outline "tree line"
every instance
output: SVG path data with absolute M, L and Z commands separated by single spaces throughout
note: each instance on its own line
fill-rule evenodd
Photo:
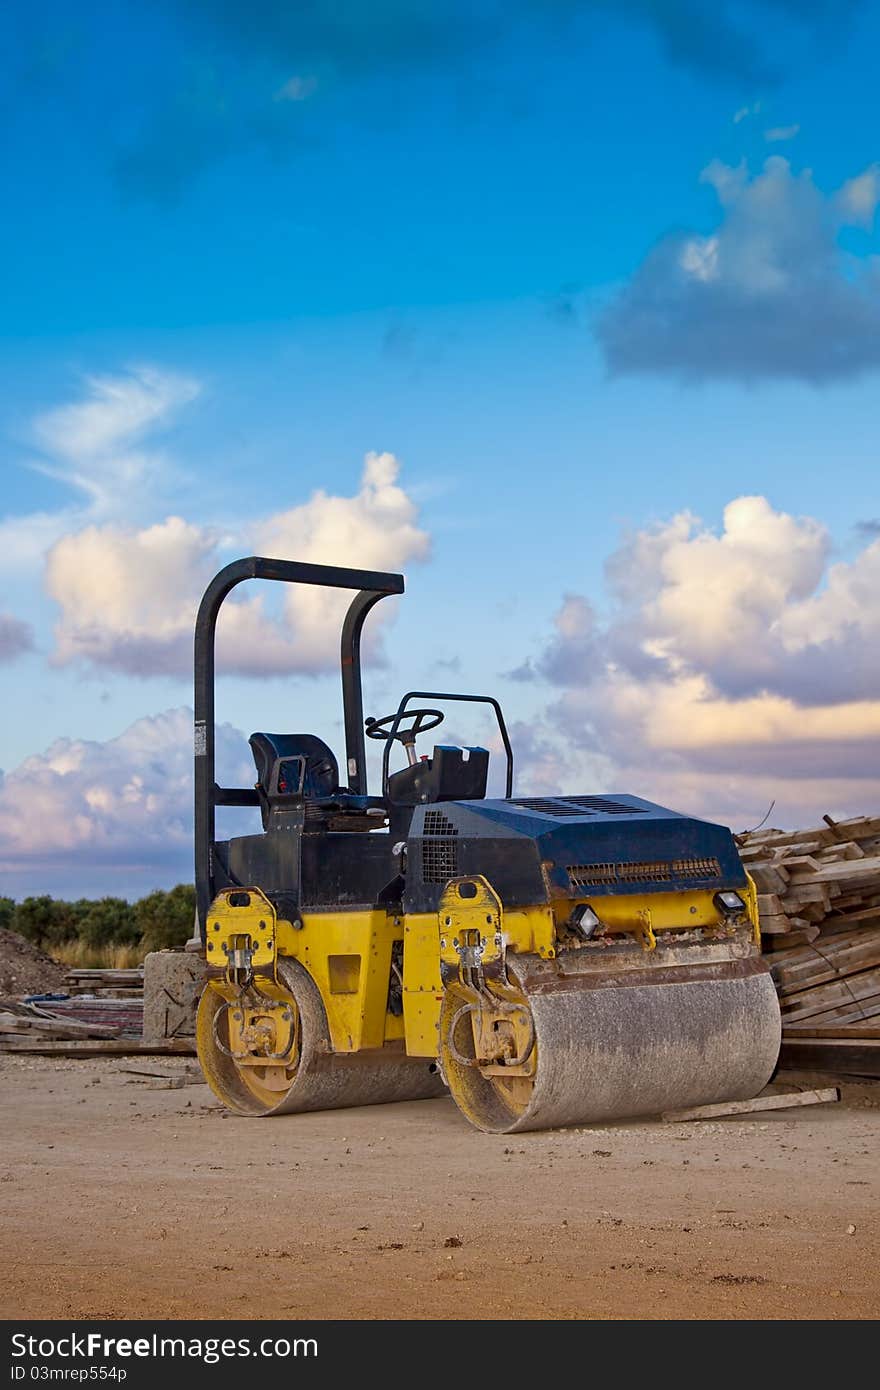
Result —
M 15 931 L 39 947 L 50 952 L 52 947 L 79 939 L 96 948 L 113 945 L 139 946 L 147 950 L 181 947 L 192 936 L 195 906 L 195 891 L 192 885 L 180 884 L 168 891 L 158 890 L 133 903 L 117 897 L 68 901 L 45 895 L 24 898 L 19 902 L 7 897 L 0 897 L 0 926 Z

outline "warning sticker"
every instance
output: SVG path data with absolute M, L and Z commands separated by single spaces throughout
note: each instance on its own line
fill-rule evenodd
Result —
M 206 755 L 207 748 L 206 721 L 196 721 L 194 725 L 194 755 L 197 757 Z

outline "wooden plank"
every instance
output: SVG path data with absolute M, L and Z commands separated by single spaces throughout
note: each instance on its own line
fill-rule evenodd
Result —
M 791 873 L 791 882 L 793 886 L 817 877 L 826 883 L 836 883 L 850 887 L 863 884 L 870 889 L 872 885 L 880 881 L 880 856 L 866 856 L 866 858 L 821 866 L 817 865 L 818 873 L 798 869 Z
M 67 985 L 66 988 L 71 997 L 81 997 L 87 995 L 97 999 L 143 999 L 143 986 L 138 987 L 116 986 L 109 987 L 90 985 Z
M 195 1055 L 195 1040 L 169 1039 L 153 1043 L 146 1043 L 137 1039 L 91 1040 L 59 1042 L 6 1038 L 0 1039 L 0 1052 L 11 1052 L 50 1056 L 75 1057 L 154 1055 L 174 1054 Z
M 801 1014 L 800 1018 L 785 1022 L 786 1028 L 797 1028 L 801 1026 L 832 1026 L 839 1027 L 849 1023 L 862 1022 L 880 1016 L 880 993 L 857 1001 L 849 1000 L 843 1004 L 808 1015 Z
M 820 862 L 807 852 L 807 845 L 791 846 L 792 851 L 801 851 L 787 853 L 783 862 L 786 870 L 792 877 L 796 871 L 811 875 L 818 873 L 821 867 Z M 812 842 L 808 848 L 812 849 L 819 849 L 818 842 Z M 778 867 L 778 863 L 773 866 Z
M 880 966 L 873 963 L 864 967 L 859 963 L 851 972 L 843 971 L 829 979 L 818 981 L 809 981 L 792 989 L 777 989 L 781 1010 L 793 1009 L 810 1000 L 814 1002 L 828 1000 L 826 1007 L 834 1007 L 836 1001 L 861 1000 L 880 991 Z
M 787 832 L 771 828 L 747 833 L 739 838 L 741 846 L 748 848 L 759 846 L 768 849 L 777 846 L 798 844 L 807 836 L 820 839 L 829 844 L 836 838 L 830 828 L 813 831 L 798 830 Z M 842 821 L 835 822 L 834 830 L 841 836 L 848 840 L 860 841 L 880 834 L 880 817 L 861 816 Z
M 839 923 L 847 923 L 869 921 L 874 917 L 880 922 L 880 905 L 876 905 L 839 912 L 837 903 L 825 925 L 826 927 L 835 926 Z
M 748 871 L 752 877 L 758 890 L 763 893 L 774 893 L 778 895 L 784 895 L 788 881 L 788 875 L 783 869 L 763 864 L 747 864 Z
M 117 1070 L 122 1074 L 131 1075 L 147 1080 L 166 1080 L 170 1077 L 183 1077 L 198 1081 L 204 1077 L 199 1065 L 194 1065 L 187 1062 L 183 1066 L 182 1070 L 176 1070 L 172 1073 L 165 1070 L 149 1070 L 142 1068 L 121 1067 Z
M 874 835 L 880 834 L 880 816 L 875 817 L 863 816 L 835 822 L 835 829 L 847 839 L 859 839 Z
M 880 1040 L 851 1040 L 847 1038 L 825 1039 L 807 1039 L 784 1036 L 780 1053 L 779 1067 L 784 1069 L 815 1071 L 880 1079 Z
M 809 924 L 800 930 L 790 931 L 784 934 L 768 936 L 766 949 L 772 952 L 777 950 L 784 951 L 814 942 L 820 935 L 819 926 Z
M 792 930 L 789 919 L 784 913 L 770 916 L 762 912 L 759 915 L 761 934 L 768 936 L 789 934 Z
M 119 1026 L 85 1023 L 60 1018 L 56 1019 L 30 1017 L 26 1015 L 0 1015 L 0 1035 L 53 1036 L 58 1039 L 117 1039 L 121 1031 Z
M 750 1100 L 725 1102 L 689 1108 L 677 1111 L 663 1112 L 661 1118 L 667 1122 L 701 1120 L 778 1110 L 839 1101 L 840 1093 L 836 1086 L 819 1090 L 806 1090 L 787 1094 L 760 1096 Z
M 864 933 L 859 940 L 853 941 L 842 935 L 820 946 L 807 948 L 801 959 L 773 965 L 771 972 L 781 997 L 833 980 L 839 979 L 880 964 L 880 934 Z
M 136 988 L 143 985 L 143 970 L 68 970 L 64 977 L 66 982 L 78 986 L 85 984 L 107 988 L 121 987 Z
M 826 847 L 817 853 L 821 862 L 836 862 L 842 860 L 860 859 L 866 857 L 864 849 L 854 841 L 849 841 L 832 846 Z
M 880 1040 L 880 1024 L 839 1024 L 824 1026 L 795 1025 L 783 1031 L 783 1040 L 791 1037 L 813 1039 L 876 1039 Z
M 777 893 L 758 893 L 757 898 L 757 905 L 762 922 L 765 916 L 769 917 L 786 914 L 782 899 Z
M 815 1015 L 841 1004 L 860 1002 L 880 992 L 880 969 L 873 969 L 849 976 L 846 980 L 836 980 L 803 991 L 801 995 L 780 999 L 783 1023 Z
M 831 911 L 832 891 L 837 885 L 828 885 L 823 880 L 812 883 L 806 883 L 790 889 L 785 900 L 787 910 L 791 904 L 797 909 L 808 904 L 821 904 L 825 914 Z M 839 896 L 839 887 L 837 891 Z

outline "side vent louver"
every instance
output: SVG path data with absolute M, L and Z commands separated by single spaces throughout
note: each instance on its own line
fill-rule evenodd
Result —
M 606 862 L 567 866 L 567 873 L 572 891 L 622 883 L 654 883 L 685 879 L 707 880 L 720 878 L 721 870 L 719 861 L 715 858 L 696 858 L 668 861 L 647 861 L 627 863 Z

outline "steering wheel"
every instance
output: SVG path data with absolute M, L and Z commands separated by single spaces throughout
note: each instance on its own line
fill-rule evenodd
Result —
M 409 747 L 414 744 L 416 736 L 420 733 L 436 727 L 444 720 L 444 713 L 435 709 L 420 708 L 406 711 L 401 715 L 401 722 L 411 721 L 407 727 L 398 726 L 394 739 Z M 387 741 L 391 736 L 390 730 L 387 726 L 391 725 L 397 717 L 397 712 L 377 719 L 369 718 L 365 721 L 365 728 L 368 737 Z

